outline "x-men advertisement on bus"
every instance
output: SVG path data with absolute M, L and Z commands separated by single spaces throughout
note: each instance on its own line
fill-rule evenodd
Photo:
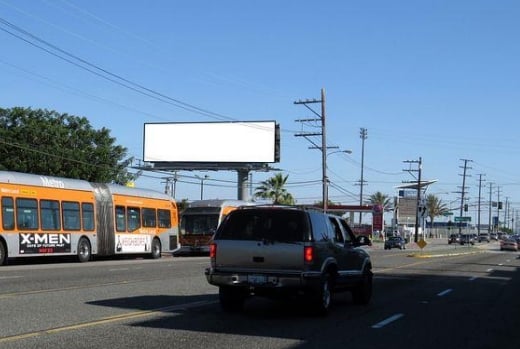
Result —
M 57 233 L 19 233 L 19 246 L 20 254 L 28 254 L 51 253 L 71 253 L 71 234 Z

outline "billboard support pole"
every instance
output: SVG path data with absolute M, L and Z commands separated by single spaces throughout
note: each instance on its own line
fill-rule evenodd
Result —
M 237 170 L 237 199 L 247 201 L 248 199 L 249 176 L 249 170 L 244 169 L 241 169 Z

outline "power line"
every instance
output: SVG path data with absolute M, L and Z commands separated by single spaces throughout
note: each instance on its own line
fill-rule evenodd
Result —
M 233 121 L 238 121 L 228 116 L 207 110 L 161 93 L 130 80 L 120 75 L 111 72 L 103 68 L 65 50 L 43 39 L 0 17 L 0 23 L 9 28 L 23 35 L 22 36 L 10 30 L 3 28 L 0 29 L 16 38 L 42 50 L 79 68 L 87 71 L 97 76 L 138 93 L 185 110 L 191 112 L 218 119 L 223 119 Z

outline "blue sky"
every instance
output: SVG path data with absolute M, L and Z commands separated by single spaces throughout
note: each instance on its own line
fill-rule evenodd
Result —
M 294 137 L 302 128 L 295 120 L 310 117 L 309 111 L 293 102 L 300 99 L 319 98 L 321 88 L 326 89 L 327 145 L 352 150 L 352 154 L 329 154 L 330 199 L 344 204 L 359 203 L 361 167 L 361 147 L 360 128 L 367 128 L 364 157 L 364 195 L 379 191 L 394 197 L 396 186 L 413 179 L 403 161 L 423 159 L 422 178 L 439 180 L 427 190 L 453 206 L 459 205 L 464 159 L 470 159 L 466 183 L 470 207 L 478 202 L 478 176 L 483 173 L 482 201 L 489 201 L 489 183 L 493 183 L 492 200 L 509 201 L 513 209 L 520 205 L 520 183 L 517 156 L 520 150 L 518 139 L 520 102 L 519 90 L 520 34 L 520 3 L 513 1 L 452 0 L 448 1 L 280 1 L 232 1 L 12 0 L 0 0 L 0 39 L 2 50 L 0 57 L 0 107 L 7 108 L 18 106 L 48 109 L 88 118 L 95 128 L 108 127 L 119 144 L 128 148 L 130 157 L 142 158 L 143 124 L 147 122 L 190 122 L 234 120 L 276 120 L 282 128 L 282 161 L 273 165 L 289 175 L 288 188 L 300 204 L 321 200 L 321 156 L 303 137 Z M 5 30 L 20 34 L 5 21 L 85 61 L 163 95 L 211 112 L 210 116 L 190 111 L 135 92 L 77 67 L 9 34 Z M 176 190 L 177 198 L 199 199 L 200 183 L 194 176 L 208 175 L 204 188 L 204 198 L 236 198 L 235 172 L 182 172 Z M 137 182 L 138 186 L 163 190 L 162 174 L 146 173 Z M 255 185 L 274 174 L 255 172 L 252 179 Z

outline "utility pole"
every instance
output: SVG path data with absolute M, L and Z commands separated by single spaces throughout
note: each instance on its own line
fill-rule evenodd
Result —
M 294 135 L 298 137 L 303 137 L 314 145 L 309 149 L 320 149 L 322 154 L 322 203 L 323 211 L 326 212 L 328 207 L 328 189 L 327 166 L 327 156 L 326 133 L 326 124 L 325 91 L 322 87 L 321 92 L 321 99 L 311 99 L 294 101 L 294 104 L 299 104 L 303 105 L 319 118 L 307 119 L 300 119 L 295 122 L 313 122 L 320 121 L 321 132 L 315 132 L 311 133 L 307 132 L 302 132 Z M 314 104 L 317 103 L 321 103 L 321 114 L 309 107 L 309 104 Z M 321 147 L 309 137 L 313 136 L 321 136 Z
M 506 197 L 504 211 L 504 228 L 509 228 L 508 217 L 508 201 L 509 197 Z
M 176 196 L 176 184 L 178 179 L 177 172 L 174 172 L 173 183 L 173 188 L 172 190 L 173 194 L 172 196 L 175 200 Z
M 500 205 L 501 207 L 500 198 L 500 186 L 497 186 L 497 225 L 497 234 L 500 230 L 500 210 Z
M 363 196 L 364 178 L 363 173 L 364 175 L 364 147 L 365 141 L 367 138 L 367 129 L 365 128 L 360 128 L 360 137 L 362 140 L 361 164 L 361 168 L 360 187 L 360 196 L 359 205 L 362 206 L 363 204 Z M 359 215 L 359 224 L 361 227 L 362 221 L 362 212 L 360 212 Z
M 463 179 L 461 195 L 460 215 L 460 217 L 463 217 L 464 201 L 465 197 L 465 193 L 466 185 L 465 187 L 466 177 L 466 173 L 468 169 L 472 169 L 467 166 L 468 162 L 470 162 L 473 160 L 465 159 L 461 159 L 461 161 L 464 161 L 463 172 Z M 459 224 L 459 234 L 460 234 L 462 230 L 462 226 L 460 222 Z
M 174 172 L 174 173 L 173 177 L 169 177 L 165 178 L 165 182 L 161 182 L 161 183 L 165 183 L 165 194 L 169 195 L 173 198 L 175 198 L 176 190 L 176 183 L 178 179 L 177 172 Z
M 485 174 L 479 174 L 479 186 L 478 205 L 478 209 L 477 228 L 477 233 L 480 234 L 481 216 L 481 196 L 482 180 L 483 182 L 482 176 Z
M 512 208 L 511 222 L 511 226 L 513 234 L 516 234 L 517 232 L 517 230 L 515 224 L 515 217 L 517 216 L 517 212 L 516 212 L 515 208 Z
M 489 183 L 489 210 L 488 233 L 491 234 L 492 230 L 492 191 L 493 183 Z
M 417 195 L 415 225 L 414 242 L 418 243 L 419 223 L 419 208 L 421 204 L 421 181 L 422 163 L 422 159 L 423 158 L 419 157 L 419 160 L 407 160 L 403 162 L 411 164 L 414 163 L 418 164 L 418 168 L 417 169 L 413 169 L 403 170 L 411 173 L 414 172 L 418 172 L 417 181 Z

